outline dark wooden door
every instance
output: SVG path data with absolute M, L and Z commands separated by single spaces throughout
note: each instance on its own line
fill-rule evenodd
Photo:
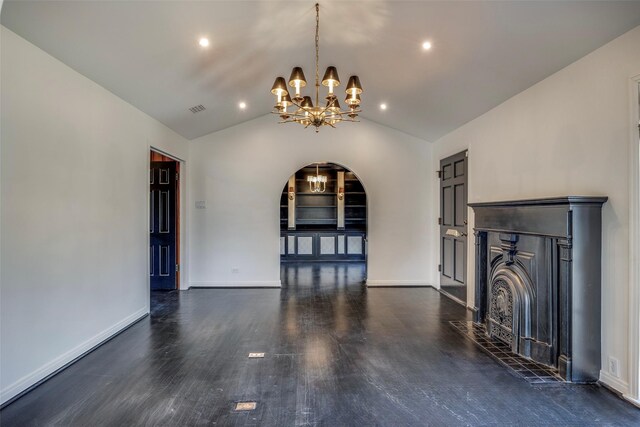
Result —
M 150 179 L 150 278 L 152 290 L 163 290 L 176 289 L 176 195 L 177 179 L 175 162 L 151 162 Z
M 442 160 L 440 164 L 440 248 L 441 254 L 440 277 L 441 289 L 447 293 L 465 303 L 467 298 L 466 279 L 467 229 L 467 150 Z

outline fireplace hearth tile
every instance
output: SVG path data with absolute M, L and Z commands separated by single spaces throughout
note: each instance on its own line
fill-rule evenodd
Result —
M 474 342 L 482 349 L 489 354 L 504 366 L 513 374 L 531 384 L 540 385 L 562 385 L 566 384 L 556 371 L 552 368 L 538 363 L 512 352 L 510 347 L 507 344 L 488 338 L 482 326 L 470 321 L 451 321 L 450 324 L 459 332 Z

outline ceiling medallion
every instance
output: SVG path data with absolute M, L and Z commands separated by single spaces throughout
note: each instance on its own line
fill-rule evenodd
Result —
M 359 106 L 361 101 L 360 96 L 362 89 L 358 76 L 351 76 L 346 87 L 347 94 L 345 102 L 350 109 L 342 111 L 333 89 L 341 84 L 335 66 L 328 67 L 321 82 L 323 86 L 329 87 L 325 107 L 319 105 L 319 91 L 320 87 L 319 74 L 319 4 L 316 2 L 315 65 L 315 107 L 310 96 L 302 96 L 300 92 L 301 88 L 306 86 L 305 76 L 301 67 L 294 67 L 289 80 L 289 86 L 296 89 L 292 99 L 287 89 L 287 85 L 283 77 L 277 77 L 271 91 L 277 97 L 277 102 L 272 113 L 279 115 L 281 119 L 280 123 L 298 123 L 306 127 L 313 125 L 317 133 L 321 126 L 327 125 L 332 127 L 341 122 L 357 122 L 357 117 L 360 112 Z M 294 111 L 286 111 L 290 105 L 296 107 Z

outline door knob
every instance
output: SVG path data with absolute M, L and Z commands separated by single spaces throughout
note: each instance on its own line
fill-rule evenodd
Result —
M 445 234 L 449 236 L 452 236 L 458 238 L 467 236 L 467 234 L 454 229 L 448 229 Z

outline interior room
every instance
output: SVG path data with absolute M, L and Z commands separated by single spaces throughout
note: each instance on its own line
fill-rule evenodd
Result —
M 0 1 L 0 422 L 3 426 L 244 425 L 285 426 L 640 425 L 640 1 L 208 1 Z

